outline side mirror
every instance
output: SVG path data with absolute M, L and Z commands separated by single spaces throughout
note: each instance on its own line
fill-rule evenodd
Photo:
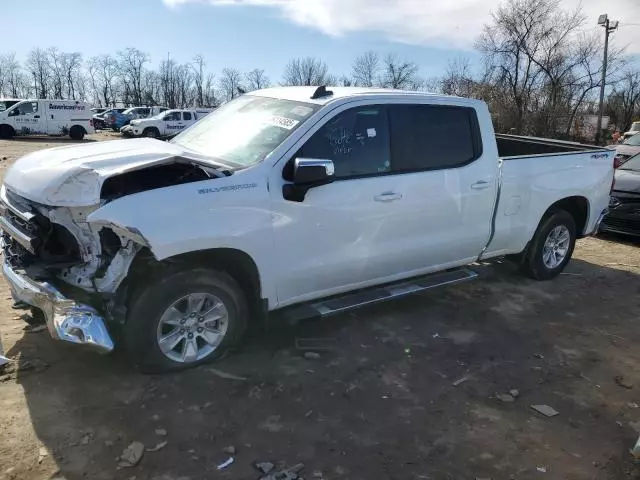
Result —
M 283 185 L 283 198 L 290 201 L 303 202 L 309 189 L 333 182 L 334 169 L 334 165 L 331 160 L 319 159 L 297 158 L 293 161 L 290 172 L 284 177 L 294 182 Z
M 327 183 L 332 180 L 335 170 L 332 160 L 316 159 L 297 158 L 294 160 L 293 171 L 293 182 L 298 185 L 315 186 Z

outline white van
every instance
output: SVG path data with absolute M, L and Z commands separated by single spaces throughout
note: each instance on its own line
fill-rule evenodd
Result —
M 121 133 L 125 136 L 142 136 L 154 138 L 161 137 L 172 137 L 193 124 L 212 111 L 212 109 L 200 108 L 187 110 L 177 109 L 168 110 L 150 118 L 132 120 L 129 125 L 125 126 L 120 129 Z
M 92 115 L 88 103 L 71 100 L 29 99 L 18 102 L 0 113 L 0 138 L 10 138 L 17 135 L 36 135 L 69 136 L 75 140 L 80 140 L 87 134 L 94 133 Z

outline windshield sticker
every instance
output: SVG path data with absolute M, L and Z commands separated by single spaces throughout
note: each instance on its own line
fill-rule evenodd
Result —
M 277 115 L 270 115 L 264 119 L 264 123 L 274 126 L 280 127 L 289 130 L 293 129 L 300 121 L 293 119 Z
M 313 110 L 312 108 L 299 105 L 294 107 L 290 110 L 290 113 L 297 116 L 304 117 L 308 116 Z
M 228 186 L 224 186 L 215 188 L 207 188 L 199 189 L 197 193 L 202 194 L 217 193 L 222 192 L 239 190 L 248 189 L 257 187 L 257 183 L 249 183 L 247 184 L 241 184 Z

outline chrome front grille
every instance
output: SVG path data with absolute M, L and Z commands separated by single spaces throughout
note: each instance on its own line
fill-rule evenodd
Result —
M 41 229 L 36 220 L 36 214 L 31 211 L 27 201 L 8 192 L 4 187 L 0 193 L 0 228 L 2 232 L 2 248 L 5 258 L 13 265 L 23 265 L 36 258 L 36 252 L 42 237 Z

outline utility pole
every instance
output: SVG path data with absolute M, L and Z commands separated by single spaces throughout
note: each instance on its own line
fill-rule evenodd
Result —
M 607 14 L 599 15 L 598 24 L 605 28 L 605 33 L 604 54 L 602 70 L 602 76 L 600 89 L 599 110 L 597 122 L 596 140 L 596 144 L 600 144 L 602 135 L 602 121 L 604 110 L 604 98 L 606 82 L 606 78 L 608 59 L 608 49 L 609 35 L 618 28 L 619 21 L 612 21 L 609 19 Z

